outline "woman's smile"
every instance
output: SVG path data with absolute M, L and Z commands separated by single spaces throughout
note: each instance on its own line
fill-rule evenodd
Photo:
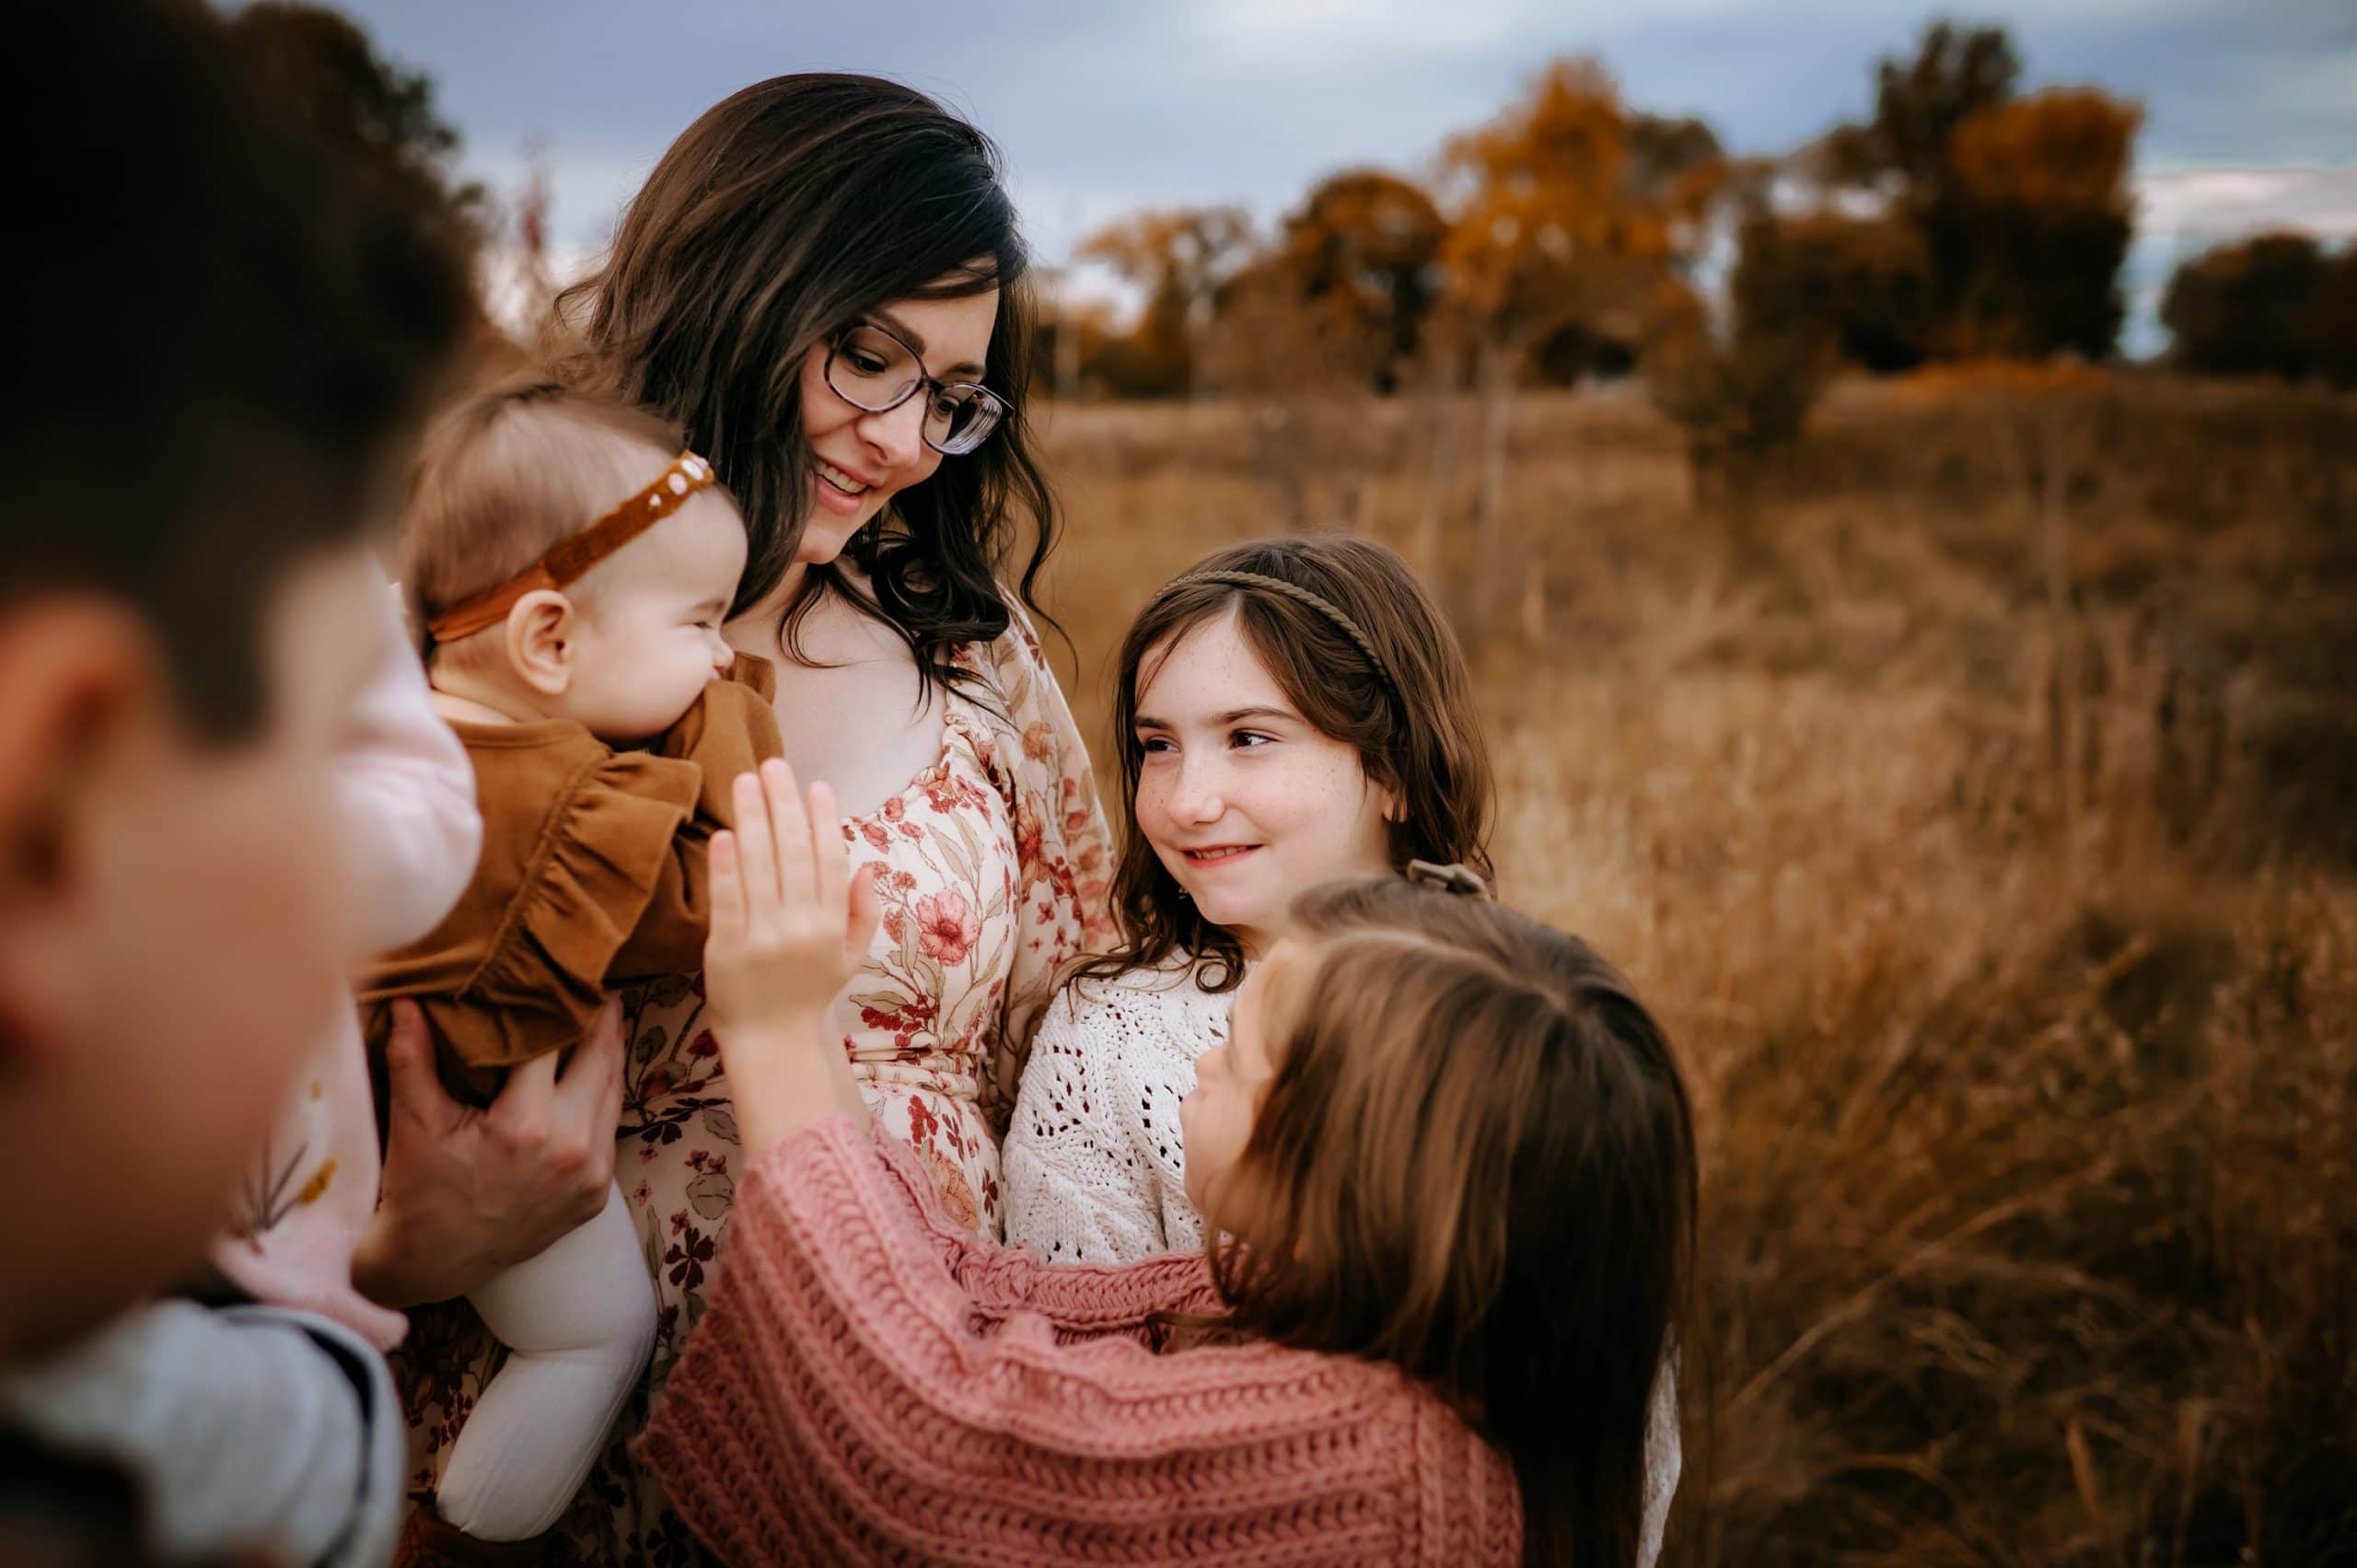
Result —
M 813 454 L 813 493 L 819 505 L 842 515 L 855 515 L 864 508 L 873 482 Z

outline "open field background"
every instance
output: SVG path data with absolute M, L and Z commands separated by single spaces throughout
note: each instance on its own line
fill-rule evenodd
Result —
M 1678 436 L 1634 395 L 1527 395 L 1514 408 L 1495 548 L 1476 552 L 1481 463 L 1435 462 L 1436 409 L 1412 399 L 1056 408 L 1047 425 L 1069 527 L 1046 590 L 1080 660 L 1074 696 L 1101 757 L 1109 652 L 1152 586 L 1220 543 L 1295 527 L 1353 526 L 1407 550 L 1441 589 L 1473 655 L 1504 789 L 1498 854 L 1508 900 L 1586 935 L 1633 975 L 1680 1040 L 1698 1095 L 1705 1164 L 1701 1310 L 1689 1364 L 1689 1469 L 1670 1555 L 1678 1563 L 2141 1564 L 2357 1562 L 2357 399 L 2258 387 L 2014 368 L 1840 386 L 1759 494 L 1696 497 Z

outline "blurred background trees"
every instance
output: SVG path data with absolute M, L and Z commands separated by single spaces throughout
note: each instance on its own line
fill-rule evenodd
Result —
M 1080 259 L 1102 261 L 1144 297 L 1133 328 L 1103 344 L 1094 364 L 1084 361 L 1083 372 L 1112 395 L 1144 398 L 1186 395 L 1200 390 L 1198 370 L 1201 344 L 1221 286 L 1242 262 L 1254 234 L 1248 215 L 1235 207 L 1218 207 L 1143 212 L 1092 237 L 1078 250 Z
M 2270 232 L 2217 247 L 2179 265 L 2171 280 L 2162 306 L 2162 319 L 2173 334 L 2175 361 L 2189 371 L 2219 375 L 2274 374 L 2293 380 L 2315 373 L 2343 386 L 2357 384 L 2357 244 L 2332 255 L 2310 236 Z
M 1040 381 L 1064 398 L 1416 396 L 1449 422 L 1443 471 L 1464 451 L 1489 470 L 1498 459 L 1504 402 L 1516 389 L 1639 375 L 1656 405 L 1684 430 L 1702 489 L 1762 470 L 1800 433 L 1819 390 L 1842 371 L 1881 376 L 1969 360 L 2115 359 L 2124 312 L 2120 276 L 2134 228 L 2130 185 L 2140 109 L 2089 87 L 2022 92 L 2025 63 L 2003 28 L 1930 24 L 1911 52 L 1875 64 L 1871 111 L 1786 154 L 1736 158 L 1706 122 L 1629 104 L 1602 64 L 1580 57 L 1549 62 L 1494 119 L 1447 138 L 1422 169 L 1346 168 L 1321 179 L 1264 232 L 1244 208 L 1222 204 L 1144 210 L 1090 235 L 1043 285 L 1051 297 L 1039 347 Z M 530 316 L 553 293 L 545 176 L 504 201 L 455 175 L 459 136 L 436 108 L 428 76 L 386 61 L 356 25 L 323 5 L 259 0 L 230 20 L 270 89 L 352 154 L 355 169 L 399 190 L 459 247 L 480 253 L 505 317 Z M 2357 245 L 2335 254 L 2306 236 L 2276 233 L 2223 245 L 2179 266 L 2161 308 L 2176 366 L 2193 373 L 2357 380 Z M 1119 297 L 1083 297 L 1072 285 L 1087 268 L 1118 279 Z
M 1423 174 L 1358 168 L 1325 178 L 1265 237 L 1234 207 L 1147 213 L 1105 229 L 1081 249 L 1128 283 L 1138 304 L 1125 322 L 1082 337 L 1074 385 L 1112 396 L 1285 395 L 1349 379 L 1373 394 L 1463 392 L 1480 412 L 1484 473 L 1499 449 L 1497 412 L 1515 389 L 1642 372 L 1655 403 L 1686 430 L 1700 479 L 1755 473 L 1800 432 L 1817 390 L 1840 369 L 1884 375 L 1976 358 L 2110 360 L 2125 317 L 2120 275 L 2134 229 L 2130 185 L 2140 108 L 2088 87 L 2020 92 L 2024 65 L 2005 30 L 1934 23 L 1910 54 L 1877 63 L 1873 111 L 1785 156 L 1735 159 L 1706 122 L 1627 105 L 1608 71 L 1591 59 L 1553 61 L 1493 120 L 1447 139 Z M 2182 314 L 2232 338 L 2257 313 L 2220 302 L 2234 293 L 2220 264 L 2217 288 L 2189 283 Z M 2270 359 L 2251 342 L 2237 350 L 2188 349 L 2189 366 Z M 2310 337 L 2349 315 L 2324 292 L 2296 331 Z

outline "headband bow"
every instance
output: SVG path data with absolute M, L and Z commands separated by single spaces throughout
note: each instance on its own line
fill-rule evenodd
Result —
M 1486 881 L 1477 873 L 1460 864 L 1441 865 L 1422 860 L 1411 860 L 1403 874 L 1411 884 L 1428 887 L 1452 894 L 1486 899 L 1491 897 L 1491 890 Z

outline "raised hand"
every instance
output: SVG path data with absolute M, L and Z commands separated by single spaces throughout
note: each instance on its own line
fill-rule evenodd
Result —
M 712 911 L 704 972 L 708 1016 L 727 1072 L 741 1129 L 749 1144 L 760 1147 L 832 1109 L 865 1114 L 841 1046 L 825 1028 L 831 1002 L 857 970 L 875 935 L 879 910 L 868 873 L 852 877 L 833 794 L 824 783 L 810 786 L 807 808 L 788 764 L 773 760 L 734 782 L 737 829 L 714 834 L 709 848 Z

